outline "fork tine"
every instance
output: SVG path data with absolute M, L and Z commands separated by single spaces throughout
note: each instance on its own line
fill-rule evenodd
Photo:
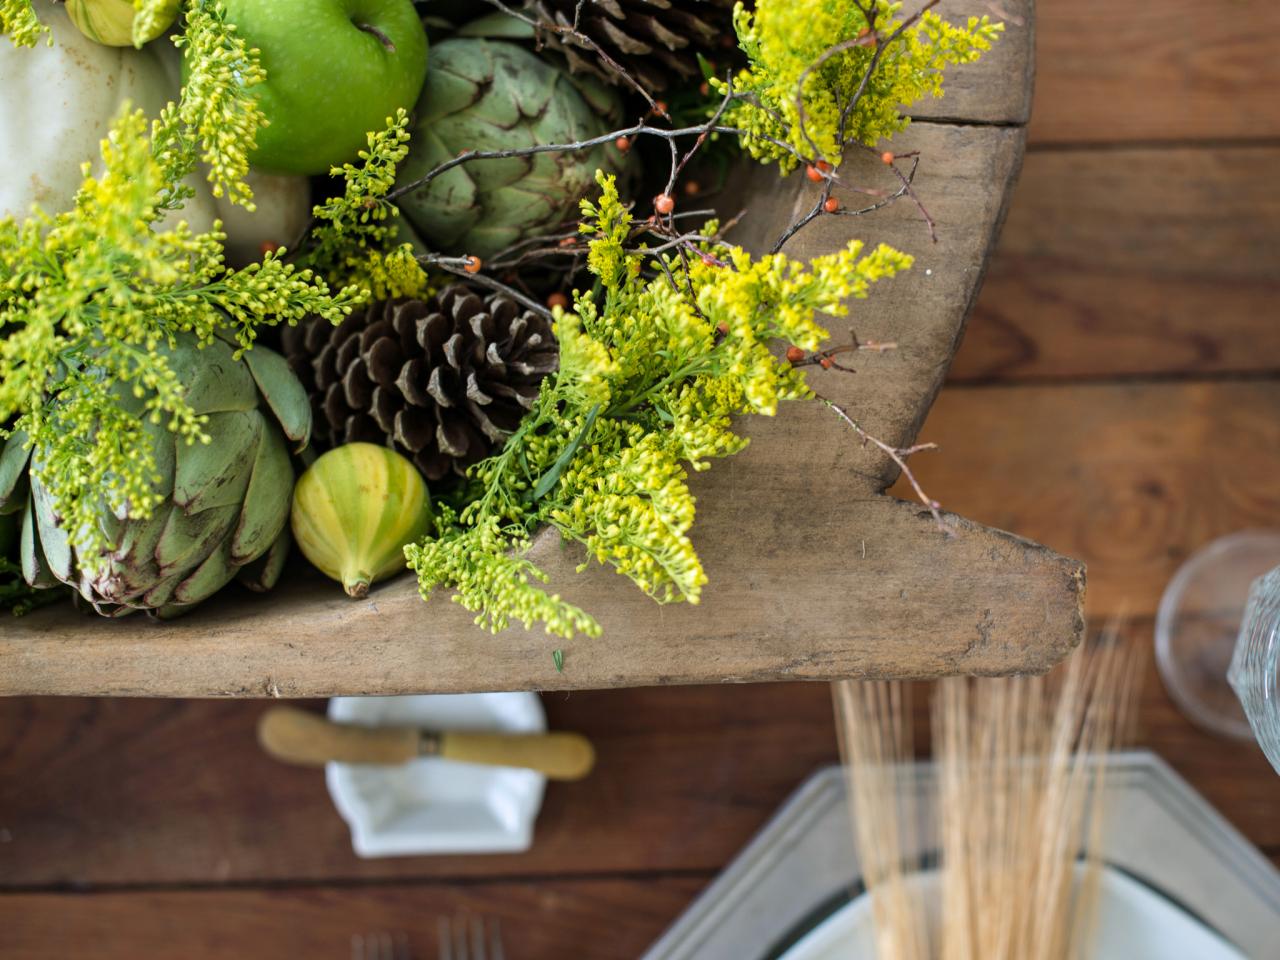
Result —
M 351 960 L 366 960 L 364 945 L 364 937 L 360 934 L 353 934 L 351 938 Z
M 449 918 L 443 915 L 438 918 L 437 928 L 439 960 L 464 960 L 460 957 L 455 957 L 452 945 L 452 937 L 451 922 Z
M 482 919 L 478 917 L 473 917 L 471 921 L 471 937 L 473 948 L 474 960 L 487 960 L 487 949 L 486 949 L 484 924 Z
M 492 960 L 505 960 L 505 954 L 501 934 L 500 918 L 494 917 L 490 926 L 491 934 L 491 944 Z

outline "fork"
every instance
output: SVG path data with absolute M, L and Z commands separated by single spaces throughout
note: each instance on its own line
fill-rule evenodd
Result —
M 458 916 L 451 918 L 441 916 L 438 923 L 439 960 L 505 960 L 500 924 L 496 917 L 486 922 L 478 917 L 469 918 Z
M 351 937 L 351 960 L 412 960 L 407 937 L 404 933 L 393 934 L 385 931 L 366 934 L 356 934 Z

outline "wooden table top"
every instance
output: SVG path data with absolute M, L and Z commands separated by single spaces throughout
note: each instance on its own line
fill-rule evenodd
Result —
M 1131 642 L 1149 647 L 1155 604 L 1171 574 L 1193 550 L 1218 536 L 1248 526 L 1280 526 L 1280 180 L 1279 58 L 1274 55 L 1280 8 L 1257 0 L 1206 7 L 1189 0 L 1040 0 L 1037 99 L 1022 180 L 965 343 L 922 435 L 945 449 L 920 465 L 924 479 L 949 509 L 1032 538 L 1089 563 L 1088 613 L 1094 625 L 1126 605 Z M 251 732 L 264 704 L 251 702 L 23 698 L 0 700 L 0 956 L 13 960 L 70 956 L 215 958 L 346 957 L 351 934 L 371 930 L 407 931 L 419 957 L 431 958 L 437 916 L 470 912 L 501 917 L 513 960 L 635 958 L 813 770 L 837 758 L 827 688 L 821 683 L 788 683 L 564 693 L 544 697 L 552 725 L 586 731 L 599 745 L 600 767 L 588 782 L 550 786 L 530 854 L 358 861 L 318 773 L 281 767 L 257 753 Z M 1202 734 L 1175 710 L 1151 668 L 1143 692 L 1138 743 L 1158 752 L 1271 858 L 1280 863 L 1280 782 L 1255 747 Z

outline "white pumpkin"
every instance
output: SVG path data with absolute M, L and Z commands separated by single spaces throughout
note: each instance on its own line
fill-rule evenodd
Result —
M 39 0 L 34 4 L 40 20 L 51 28 L 52 46 L 41 40 L 34 48 L 18 48 L 0 38 L 0 215 L 25 219 L 34 203 L 50 214 L 70 209 L 82 181 L 81 165 L 87 160 L 100 167 L 100 142 L 125 100 L 154 119 L 165 104 L 178 96 L 181 72 L 176 49 L 164 39 L 140 49 L 103 46 L 84 36 L 69 19 L 63 4 Z M 194 173 L 188 181 L 197 191 L 182 210 L 168 216 L 168 225 L 184 219 L 199 233 L 210 229 L 215 217 L 225 221 L 228 260 L 240 265 L 259 256 L 263 242 L 290 243 L 310 215 L 307 179 L 251 173 L 248 179 L 259 210 L 252 214 L 221 199 L 215 203 L 204 180 Z

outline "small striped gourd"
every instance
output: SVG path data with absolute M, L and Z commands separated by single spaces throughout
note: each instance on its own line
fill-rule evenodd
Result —
M 407 459 L 392 450 L 370 443 L 351 443 L 324 453 L 304 474 L 295 487 L 291 522 L 294 537 L 307 559 L 326 575 L 342 583 L 349 596 L 363 599 L 372 584 L 405 569 L 404 546 L 423 537 L 430 530 L 432 515 L 427 487 L 419 472 Z

